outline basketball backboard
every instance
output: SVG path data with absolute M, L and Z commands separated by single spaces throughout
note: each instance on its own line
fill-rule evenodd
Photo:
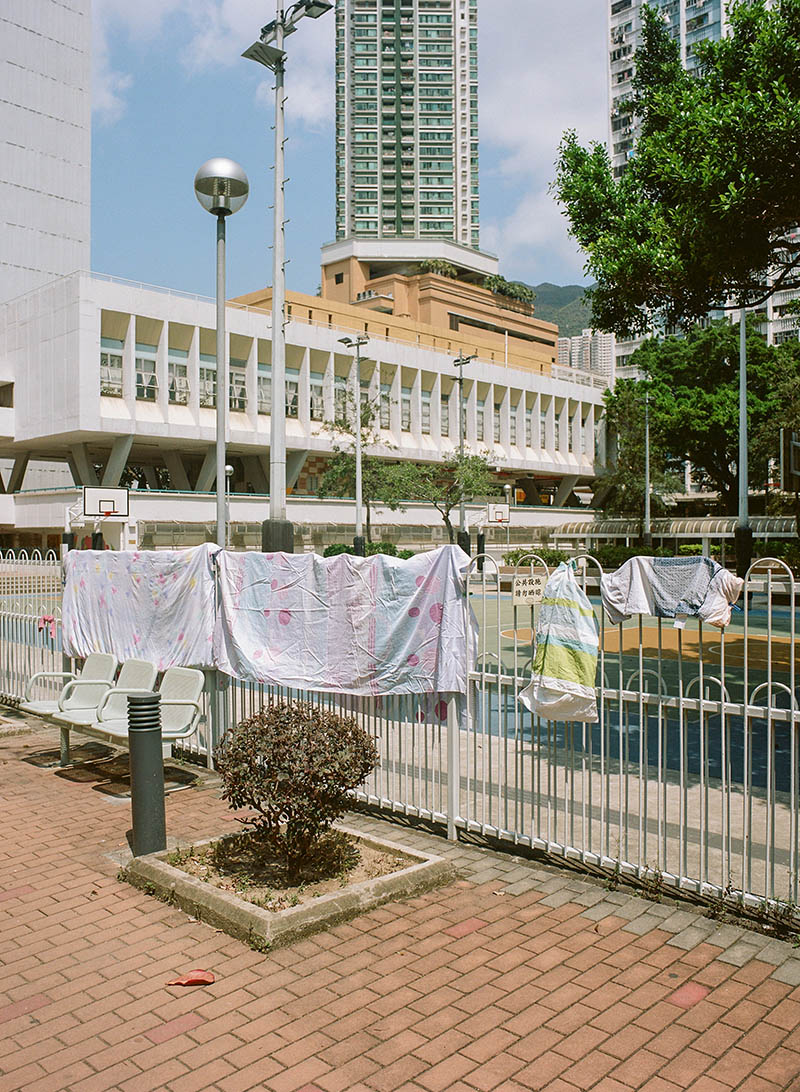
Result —
M 129 492 L 127 488 L 101 487 L 83 487 L 83 517 L 102 519 L 127 519 L 129 515 Z
M 487 510 L 487 523 L 492 524 L 509 524 L 510 512 L 509 505 L 500 503 L 489 504 Z

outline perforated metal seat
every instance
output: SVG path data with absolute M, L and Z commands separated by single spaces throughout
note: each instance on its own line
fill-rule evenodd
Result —
M 25 711 L 41 717 L 51 717 L 57 713 L 81 709 L 96 710 L 106 691 L 110 688 L 119 663 L 113 655 L 102 653 L 91 653 L 86 659 L 79 674 L 68 672 L 38 672 L 29 679 L 25 689 L 25 697 L 19 708 Z M 57 678 L 68 680 L 58 698 L 46 700 L 31 700 L 30 695 L 35 685 L 41 680 Z

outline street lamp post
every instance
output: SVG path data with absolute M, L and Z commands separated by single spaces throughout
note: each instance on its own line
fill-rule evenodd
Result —
M 739 378 L 739 438 L 738 461 L 738 518 L 735 537 L 737 574 L 741 577 L 745 576 L 752 560 L 753 546 L 753 536 L 749 520 L 748 491 L 748 432 L 747 409 L 747 360 L 746 337 L 746 310 L 743 303 L 740 313 Z
M 644 509 L 644 522 L 642 538 L 643 545 L 649 549 L 652 545 L 651 511 L 650 451 L 649 406 L 649 389 L 645 388 L 645 486 Z
M 270 69 L 275 75 L 275 142 L 274 215 L 271 384 L 272 392 L 270 445 L 269 520 L 262 523 L 262 549 L 266 552 L 281 551 L 291 553 L 294 547 L 294 528 L 287 519 L 286 494 L 285 355 L 285 194 L 284 159 L 285 103 L 284 82 L 286 53 L 284 49 L 285 38 L 294 31 L 303 17 L 319 18 L 334 6 L 329 0 L 299 0 L 285 11 L 283 0 L 276 0 L 276 18 L 262 28 L 259 39 L 241 55 Z
M 341 344 L 355 349 L 354 380 L 354 418 L 355 440 L 355 500 L 356 504 L 355 523 L 354 552 L 356 556 L 365 556 L 365 541 L 363 533 L 362 474 L 362 440 L 361 433 L 362 427 L 360 385 L 360 365 L 361 361 L 360 350 L 369 340 L 366 334 L 358 334 L 355 338 L 347 337 L 339 339 Z
M 462 351 L 454 361 L 454 366 L 459 369 L 458 379 L 459 391 L 458 422 L 459 457 L 459 471 L 463 476 L 464 442 L 463 383 L 463 367 L 475 359 L 475 354 L 466 355 Z M 459 507 L 459 530 L 457 536 L 457 543 L 466 553 L 470 554 L 470 538 L 466 525 L 466 516 L 463 486 L 460 490 Z
M 510 505 L 512 488 L 510 483 L 505 483 L 503 487 L 506 499 L 506 505 L 508 508 L 508 515 L 509 517 L 506 523 L 507 533 L 507 549 L 510 549 Z
M 225 271 L 226 217 L 238 211 L 247 201 L 249 185 L 245 171 L 235 162 L 226 158 L 218 157 L 209 160 L 200 167 L 194 179 L 195 194 L 202 207 L 217 217 L 216 288 L 216 536 L 217 545 L 224 548 L 226 544 L 225 451 L 227 436 L 228 386 L 228 360 L 225 323 Z

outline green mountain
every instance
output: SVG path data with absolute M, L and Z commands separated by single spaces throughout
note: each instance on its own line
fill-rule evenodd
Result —
M 536 294 L 535 305 L 535 316 L 545 321 L 555 323 L 559 326 L 559 336 L 568 337 L 579 335 L 582 330 L 591 326 L 591 310 L 583 301 L 586 286 L 578 285 L 561 286 L 544 282 L 538 285 L 532 286 Z

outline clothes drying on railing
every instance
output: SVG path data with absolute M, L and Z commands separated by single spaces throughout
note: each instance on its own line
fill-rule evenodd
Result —
M 470 559 L 458 546 L 445 546 L 403 561 L 382 554 L 364 559 L 345 554 L 326 559 L 311 553 L 303 555 L 223 552 L 218 555 L 220 602 L 214 645 L 218 668 L 237 678 L 307 690 L 360 695 L 381 695 L 441 692 L 466 692 L 470 649 L 476 648 L 477 625 L 464 600 L 464 575 Z
M 155 663 L 161 671 L 170 666 L 213 667 L 213 636 L 215 616 L 215 585 L 213 559 L 219 548 L 213 543 L 179 551 L 71 551 L 66 555 L 62 622 L 64 654 L 84 658 L 95 650 L 114 654 L 119 661 L 135 658 Z
M 706 557 L 660 558 L 638 556 L 629 560 L 614 572 L 601 576 L 601 597 L 608 619 L 616 625 L 634 614 L 647 614 L 662 618 L 676 618 L 678 626 L 682 617 L 694 616 L 721 629 L 729 624 L 732 606 L 740 595 L 744 581 L 711 559 Z
M 579 586 L 570 563 L 561 563 L 550 577 L 545 587 L 539 613 L 531 682 L 519 695 L 520 701 L 531 711 L 548 720 L 594 722 L 598 720 L 595 680 L 599 646 L 598 629 L 591 603 Z

